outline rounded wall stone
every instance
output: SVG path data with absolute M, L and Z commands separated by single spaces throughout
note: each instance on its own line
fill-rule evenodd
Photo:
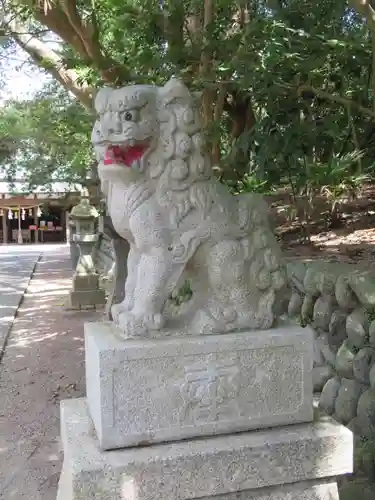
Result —
M 373 434 L 368 436 L 363 433 L 364 426 L 363 419 L 356 417 L 346 426 L 353 432 L 354 455 L 354 474 L 360 476 L 366 476 L 370 478 L 374 478 L 374 452 L 371 451 L 371 447 L 366 446 L 366 442 L 362 439 L 365 437 L 371 438 Z M 362 489 L 358 487 L 357 496 L 344 496 L 343 499 L 340 491 L 340 500 L 346 499 L 347 500 L 352 500 L 358 497 L 359 500 L 374 500 L 374 495 L 363 496 L 363 485 Z
M 335 286 L 337 279 L 337 274 L 334 272 L 330 272 L 326 265 L 320 274 L 319 272 L 318 278 L 317 285 L 319 291 L 321 295 L 326 296 L 330 295 L 333 296 L 335 291 Z
M 355 379 L 362 383 L 369 384 L 370 382 L 369 375 L 370 377 L 370 371 L 374 363 L 375 357 L 375 350 L 370 347 L 365 347 L 360 350 L 355 356 L 353 362 L 353 374 Z
M 340 275 L 336 281 L 335 290 L 335 296 L 338 303 L 341 308 L 345 310 L 351 310 L 355 308 L 358 303 L 355 295 L 349 285 L 348 281 L 348 277 L 344 275 Z
M 334 300 L 332 296 L 321 296 L 315 302 L 313 310 L 313 314 L 314 326 L 324 331 L 328 331 L 331 317 L 334 309 Z
M 300 314 L 302 305 L 303 304 L 303 300 L 302 296 L 298 293 L 297 292 L 293 292 L 289 302 L 288 309 L 288 313 L 289 317 L 294 317 Z
M 323 333 L 319 335 L 318 335 L 315 340 L 316 345 L 320 350 L 326 362 L 334 366 L 336 362 L 336 354 L 330 345 L 329 338 L 328 334 L 324 333 Z
M 357 407 L 360 396 L 366 390 L 366 386 L 356 381 L 343 378 L 341 381 L 341 385 L 336 399 L 333 417 L 340 422 L 346 425 L 357 416 Z
M 335 408 L 335 402 L 341 385 L 341 381 L 340 377 L 335 377 L 328 380 L 324 386 L 321 393 L 320 397 L 319 406 L 329 415 L 333 415 Z
M 346 330 L 346 323 L 347 313 L 339 309 L 335 309 L 332 314 L 330 319 L 329 328 L 330 337 L 332 345 L 338 348 L 341 346 L 342 342 L 346 339 L 347 335 Z
M 312 371 L 314 392 L 319 392 L 323 389 L 327 382 L 328 381 L 330 380 L 334 373 L 332 367 L 329 365 L 322 365 L 318 366 L 314 366 Z
M 348 337 L 351 343 L 355 346 L 359 348 L 364 347 L 366 343 L 368 343 L 369 338 L 368 337 L 369 325 L 368 318 L 366 310 L 362 308 L 358 308 L 348 315 L 346 322 L 346 329 Z
M 372 320 L 369 326 L 369 342 L 371 346 L 375 347 L 375 320 Z
M 308 295 L 314 296 L 318 295 L 318 291 L 319 273 L 314 266 L 310 268 L 307 268 L 304 278 L 303 282 L 303 286 L 305 291 Z
M 364 271 L 359 269 L 355 272 L 351 272 L 349 276 L 349 280 L 350 286 L 360 303 L 367 307 L 371 307 L 375 306 L 375 273 L 372 271 Z
M 303 303 L 301 309 L 301 317 L 303 321 L 308 322 L 310 321 L 313 316 L 313 312 L 315 300 L 315 297 L 311 295 L 307 294 L 304 298 Z
M 354 377 L 353 368 L 353 364 L 356 353 L 352 348 L 348 339 L 346 339 L 342 344 L 338 350 L 335 362 L 335 368 L 338 374 L 343 377 L 350 379 Z
M 358 400 L 357 411 L 357 416 L 359 427 L 360 432 L 362 436 L 366 437 L 370 437 L 374 435 L 375 427 L 375 388 L 370 388 L 363 392 Z

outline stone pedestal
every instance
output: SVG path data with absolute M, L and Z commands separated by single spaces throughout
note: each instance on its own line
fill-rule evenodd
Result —
M 105 291 L 99 287 L 99 275 L 96 271 L 93 263 L 92 254 L 93 244 L 98 240 L 96 235 L 80 237 L 79 242 L 80 255 L 75 273 L 74 272 L 73 278 L 72 289 L 69 295 L 67 306 L 68 309 L 78 309 L 88 307 L 104 306 L 105 302 Z
M 84 398 L 62 402 L 61 408 L 62 424 L 61 432 L 65 457 L 59 488 L 58 500 L 174 500 L 183 499 L 220 500 L 339 500 L 335 480 L 336 476 L 352 472 L 352 436 L 349 430 L 328 418 L 314 423 L 281 427 L 260 431 L 192 440 L 105 452 L 101 453 Z
M 68 309 L 78 309 L 88 307 L 103 306 L 105 303 L 105 291 L 99 287 L 99 274 L 96 272 L 92 256 L 93 246 L 98 239 L 98 235 L 74 235 L 74 239 L 79 245 L 80 254 L 77 266 L 72 281 L 72 289 L 69 295 L 67 306 Z
M 172 337 L 121 341 L 113 324 L 108 322 L 85 324 L 87 398 L 61 402 L 61 432 L 64 451 L 64 463 L 59 485 L 58 500 L 339 500 L 335 476 L 352 472 L 353 444 L 351 431 L 329 418 L 318 419 L 313 413 L 312 386 L 313 335 L 312 330 L 290 325 L 267 331 L 240 332 L 223 335 Z
M 87 401 L 101 448 L 109 449 L 227 433 L 312 421 L 313 417 L 312 353 L 313 333 L 311 329 L 298 326 L 289 326 L 260 332 L 254 331 L 220 335 L 177 337 L 149 340 L 122 340 L 116 335 L 117 329 L 112 323 L 85 323 Z

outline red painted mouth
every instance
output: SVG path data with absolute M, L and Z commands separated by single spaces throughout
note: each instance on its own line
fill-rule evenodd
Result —
M 106 151 L 104 159 L 104 164 L 107 165 L 118 164 L 123 165 L 127 167 L 131 167 L 133 163 L 143 157 L 144 154 L 148 148 L 148 146 L 144 144 L 140 144 L 132 146 L 109 146 Z

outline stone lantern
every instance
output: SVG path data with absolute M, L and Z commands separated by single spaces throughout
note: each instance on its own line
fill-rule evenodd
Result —
M 73 208 L 70 214 L 70 221 L 75 227 L 75 233 L 72 238 L 79 248 L 79 255 L 78 262 L 73 277 L 72 289 L 69 295 L 68 307 L 72 309 L 76 309 L 92 307 L 105 304 L 105 291 L 99 287 L 99 275 L 96 270 L 92 256 L 95 243 L 98 241 L 99 236 L 96 230 L 96 222 L 99 216 L 98 211 L 89 202 L 88 198 L 83 198 L 79 204 Z
M 79 255 L 79 248 L 77 244 L 73 239 L 74 234 L 76 233 L 76 229 L 75 224 L 72 220 L 71 218 L 71 214 L 69 214 L 67 224 L 68 222 L 68 240 L 70 247 L 70 255 L 73 272 L 76 268 L 78 263 Z

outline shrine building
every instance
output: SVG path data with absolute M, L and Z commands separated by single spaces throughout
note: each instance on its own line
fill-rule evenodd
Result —
M 11 243 L 52 243 L 65 242 L 67 238 L 67 216 L 72 207 L 79 202 L 81 186 L 73 187 L 67 183 L 61 182 L 55 182 L 48 191 L 44 188 L 38 188 L 32 192 L 27 192 L 27 185 L 21 181 L 16 181 L 11 184 L 0 180 L 0 242 L 4 244 Z

